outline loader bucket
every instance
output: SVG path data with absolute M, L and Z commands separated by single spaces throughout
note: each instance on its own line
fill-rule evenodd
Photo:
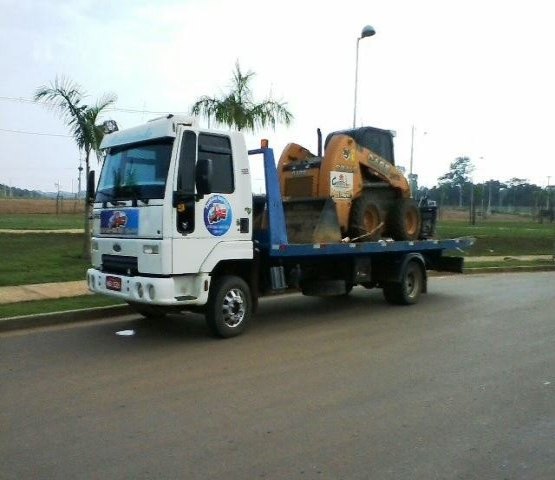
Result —
M 336 243 L 341 241 L 341 232 L 336 209 L 334 201 L 330 198 L 311 198 L 309 199 L 301 199 L 287 200 L 283 202 L 284 208 L 288 240 L 291 243 L 299 244 L 308 243 Z

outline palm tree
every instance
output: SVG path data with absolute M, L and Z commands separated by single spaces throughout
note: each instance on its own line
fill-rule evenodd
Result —
M 66 78 L 57 78 L 48 86 L 42 86 L 37 89 L 34 97 L 35 101 L 41 101 L 56 110 L 69 128 L 79 150 L 84 153 L 86 168 L 86 178 L 88 178 L 90 167 L 90 155 L 93 150 L 99 162 L 101 159 L 100 144 L 104 133 L 102 126 L 97 124 L 99 116 L 105 108 L 113 104 L 116 100 L 115 95 L 107 94 L 102 97 L 93 105 L 88 105 L 83 102 L 85 96 L 80 86 Z M 83 257 L 90 258 L 90 238 L 89 205 L 85 202 Z
M 191 113 L 195 115 L 204 115 L 208 120 L 209 126 L 211 118 L 215 119 L 216 123 L 236 128 L 240 131 L 245 130 L 253 132 L 258 128 L 270 125 L 274 130 L 277 122 L 282 122 L 289 126 L 294 116 L 286 109 L 286 103 L 273 101 L 269 98 L 259 104 L 254 102 L 249 84 L 255 73 L 250 71 L 244 75 L 237 60 L 233 74 L 231 89 L 225 96 L 219 98 L 215 97 L 202 96 L 195 102 L 191 109 Z

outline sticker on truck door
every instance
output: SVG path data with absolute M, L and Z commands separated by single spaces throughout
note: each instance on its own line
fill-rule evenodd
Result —
M 230 203 L 228 202 L 226 198 L 219 195 L 216 195 L 209 198 L 204 208 L 204 222 L 207 229 L 213 236 L 221 236 L 228 232 L 231 226 L 232 220 L 232 212 Z

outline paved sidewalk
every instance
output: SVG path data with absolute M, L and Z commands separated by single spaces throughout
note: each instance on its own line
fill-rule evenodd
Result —
M 12 229 L 0 229 L 0 233 L 17 234 L 27 234 L 48 233 L 52 233 L 59 234 L 66 233 L 75 234 L 84 233 L 84 229 L 66 229 L 44 230 L 24 230 L 16 229 L 18 230 Z
M 60 298 L 84 295 L 89 293 L 86 282 L 83 280 L 59 283 L 48 283 L 0 287 L 0 304 L 14 303 L 19 302 L 37 300 L 55 299 Z

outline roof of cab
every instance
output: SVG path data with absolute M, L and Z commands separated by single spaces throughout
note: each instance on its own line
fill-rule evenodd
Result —
M 146 141 L 157 138 L 172 137 L 176 137 L 176 125 L 180 124 L 195 127 L 199 126 L 197 117 L 190 117 L 170 114 L 166 116 L 156 118 L 144 124 L 124 130 L 118 131 L 105 135 L 101 144 L 101 150 L 109 147 Z

